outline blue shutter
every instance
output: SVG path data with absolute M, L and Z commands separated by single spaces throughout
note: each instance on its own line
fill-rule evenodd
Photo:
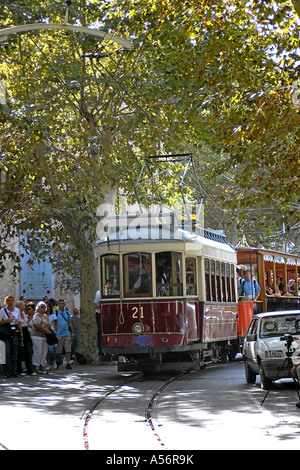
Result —
M 53 283 L 52 268 L 51 264 L 49 260 L 41 261 L 40 262 L 36 261 L 31 266 L 27 264 L 28 260 L 33 259 L 33 254 L 27 254 L 24 249 L 20 246 L 20 254 L 23 254 L 24 256 L 21 260 L 20 287 L 20 295 L 25 295 L 29 299 L 36 300 L 40 300 L 46 295 L 52 298 Z

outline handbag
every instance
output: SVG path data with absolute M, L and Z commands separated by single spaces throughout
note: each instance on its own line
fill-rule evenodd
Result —
M 47 333 L 46 336 L 46 340 L 48 345 L 50 346 L 58 343 L 58 339 L 55 333 L 52 329 L 50 329 L 50 333 Z
M 13 333 L 11 327 L 10 323 L 5 323 L 7 324 L 0 325 L 0 340 L 9 339 L 11 338 Z M 6 314 L 9 319 L 9 316 L 6 309 L 4 308 Z
M 10 324 L 7 323 L 7 324 L 0 325 L 0 340 L 9 339 L 10 339 L 12 335 L 11 328 Z

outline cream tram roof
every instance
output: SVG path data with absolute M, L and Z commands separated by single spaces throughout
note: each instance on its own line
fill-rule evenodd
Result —
M 145 251 L 149 252 L 166 251 L 180 251 L 185 252 L 186 256 L 190 255 L 198 256 L 203 255 L 211 258 L 222 259 L 225 261 L 236 262 L 236 253 L 234 248 L 226 241 L 226 237 L 220 232 L 197 227 L 193 227 L 185 221 L 184 228 L 182 222 L 174 212 L 164 212 L 159 214 L 151 213 L 108 216 L 101 222 L 101 227 L 105 236 L 98 240 L 96 244 L 96 255 L 99 256 L 105 253 L 123 253 L 135 251 Z

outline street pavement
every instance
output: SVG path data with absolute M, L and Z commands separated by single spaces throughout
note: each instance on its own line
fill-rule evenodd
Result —
M 93 413 L 88 426 L 89 450 L 122 449 L 126 450 L 149 449 L 153 450 L 224 449 L 300 449 L 300 410 L 295 407 L 297 396 L 293 384 L 281 383 L 274 386 L 263 405 L 261 404 L 266 392 L 260 389 L 259 378 L 255 385 L 245 384 L 243 361 L 229 364 L 219 364 L 193 373 L 171 383 L 158 398 L 153 411 L 153 430 L 145 418 L 145 409 L 152 395 L 164 384 L 166 376 L 148 377 L 144 380 L 128 383 L 115 391 L 115 387 L 126 381 L 126 374 L 117 373 L 116 365 L 73 365 L 73 370 L 66 370 L 64 365 L 46 375 L 5 379 L 0 376 L 0 450 L 86 450 L 84 434 L 87 412 L 99 397 L 109 397 Z
M 49 374 L 6 379 L 0 378 L 0 449 L 17 450 L 84 450 L 83 429 L 83 416 L 90 403 L 114 383 L 118 383 L 119 379 L 115 366 L 100 366 L 74 365 L 72 370 L 66 370 L 65 366 L 60 366 L 59 370 L 51 370 Z
M 173 382 L 156 407 L 157 421 L 160 437 L 169 450 L 180 448 L 186 450 L 190 449 L 221 450 L 294 450 L 300 448 L 300 410 L 294 405 L 298 400 L 294 382 L 290 379 L 283 379 L 273 384 L 268 394 L 260 386 L 260 381 L 258 376 L 255 384 L 247 384 L 245 380 L 244 363 L 242 361 L 226 364 L 219 364 L 208 368 L 202 373 L 192 374 L 184 380 Z

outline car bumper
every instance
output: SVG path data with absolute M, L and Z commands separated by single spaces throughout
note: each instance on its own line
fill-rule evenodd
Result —
M 266 377 L 274 380 L 276 378 L 282 378 L 289 377 L 288 359 L 286 358 L 282 358 L 278 359 L 274 359 L 262 360 L 262 362 L 261 363 Z

